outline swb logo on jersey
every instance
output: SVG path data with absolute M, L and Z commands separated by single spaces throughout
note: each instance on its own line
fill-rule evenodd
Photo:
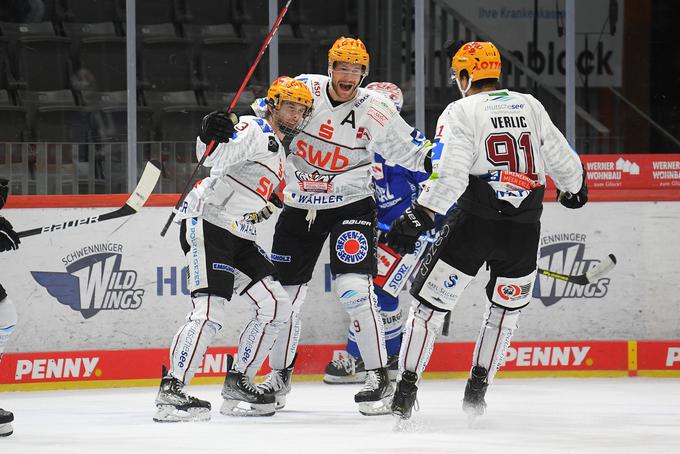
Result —
M 560 233 L 543 236 L 540 241 L 540 247 L 538 263 L 538 267 L 558 273 L 576 275 L 585 273 L 596 265 L 599 261 L 595 259 L 589 259 L 585 257 L 586 245 L 586 235 L 579 233 Z M 610 278 L 604 277 L 585 286 L 567 282 L 538 274 L 535 283 L 532 296 L 541 300 L 545 306 L 550 306 L 565 298 L 602 298 L 607 294 Z
M 133 310 L 141 307 L 144 290 L 134 288 L 137 280 L 137 271 L 121 269 L 123 245 L 114 243 L 103 243 L 87 246 L 72 252 L 61 259 L 66 266 L 66 272 L 52 272 L 32 271 L 31 274 L 38 283 L 47 289 L 48 293 L 61 303 L 80 313 L 86 319 L 94 316 L 101 310 Z
M 337 257 L 341 261 L 348 264 L 354 264 L 362 261 L 367 256 L 368 250 L 368 242 L 364 234 L 356 230 L 350 230 L 342 233 L 337 239 L 335 247 Z

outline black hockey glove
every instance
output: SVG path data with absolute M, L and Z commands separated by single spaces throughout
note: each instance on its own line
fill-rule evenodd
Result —
M 416 243 L 419 237 L 425 232 L 435 227 L 434 222 L 424 208 L 417 205 L 413 205 L 404 211 L 401 216 L 394 221 L 391 226 L 385 237 L 387 245 L 396 252 L 403 255 L 414 252 Z
M 19 237 L 12 227 L 11 223 L 4 218 L 0 216 L 0 252 L 17 249 L 20 242 Z
M 583 180 L 582 185 L 580 189 L 577 193 L 573 194 L 568 192 L 563 192 L 558 189 L 557 192 L 557 199 L 561 204 L 567 208 L 571 209 L 575 209 L 580 208 L 586 204 L 588 200 L 587 176 L 586 171 L 583 165 Z
M 203 118 L 199 137 L 204 144 L 208 145 L 211 141 L 215 141 L 217 143 L 227 143 L 230 139 L 234 130 L 234 126 L 239 122 L 237 115 L 233 113 L 229 113 L 221 111 L 215 111 L 210 113 Z
M 1 178 L 0 179 L 0 209 L 2 209 L 5 204 L 7 200 L 9 189 L 9 180 Z
M 275 211 L 275 207 L 281 209 L 284 205 L 275 192 L 272 192 L 268 200 L 269 203 L 259 211 L 245 214 L 244 217 L 245 221 L 251 224 L 255 224 L 260 223 L 268 219 L 272 216 Z

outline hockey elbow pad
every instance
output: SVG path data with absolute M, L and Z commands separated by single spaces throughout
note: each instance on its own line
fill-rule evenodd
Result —
M 588 200 L 587 175 L 585 168 L 582 163 L 583 170 L 582 181 L 581 187 L 577 193 L 571 193 L 567 192 L 557 191 L 557 199 L 561 204 L 567 208 L 571 209 L 575 209 L 580 208 L 586 204 Z

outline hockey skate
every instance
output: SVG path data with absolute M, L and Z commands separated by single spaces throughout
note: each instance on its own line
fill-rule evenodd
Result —
M 367 371 L 364 387 L 355 395 L 355 401 L 359 406 L 359 412 L 364 415 L 369 416 L 390 414 L 390 402 L 394 389 L 390 382 L 387 370 L 387 368 L 380 368 Z
M 14 432 L 11 424 L 14 419 L 13 413 L 0 408 L 0 437 L 10 436 Z
M 471 370 L 471 375 L 467 382 L 465 390 L 462 408 L 464 412 L 468 414 L 468 423 L 473 423 L 475 419 L 485 413 L 486 405 L 484 397 L 488 387 L 487 379 L 488 373 L 485 367 L 475 366 Z
M 364 383 L 366 376 L 366 372 L 362 358 L 356 358 L 345 351 L 339 350 L 334 352 L 334 358 L 326 367 L 323 379 L 324 383 L 329 384 L 349 384 Z
M 157 407 L 157 411 L 152 420 L 158 422 L 202 421 L 210 420 L 211 403 L 186 394 L 184 391 L 184 383 L 169 374 L 165 366 L 162 369 L 163 376 L 155 403 Z
M 391 410 L 392 414 L 405 420 L 409 419 L 415 406 L 417 411 L 417 392 L 418 388 L 416 384 L 418 380 L 417 374 L 411 371 L 404 371 L 399 382 L 398 380 L 391 406 Z
M 228 355 L 227 360 L 228 371 L 226 375 L 225 380 L 221 394 L 224 400 L 219 413 L 230 416 L 271 416 L 275 414 L 275 396 L 271 393 L 265 393 L 256 387 L 244 373 L 239 372 L 232 368 L 234 358 Z
M 282 409 L 286 404 L 286 396 L 291 392 L 291 377 L 297 355 L 296 355 L 290 366 L 284 369 L 272 369 L 263 382 L 257 385 L 259 390 L 265 393 L 273 393 L 275 396 L 275 406 L 276 410 Z

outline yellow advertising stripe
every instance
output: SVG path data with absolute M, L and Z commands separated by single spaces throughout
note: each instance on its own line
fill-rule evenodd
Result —
M 680 377 L 680 370 L 637 370 L 637 376 L 642 377 L 651 377 L 672 378 L 676 378 Z
M 628 371 L 637 371 L 638 365 L 638 356 L 637 341 L 628 341 Z

